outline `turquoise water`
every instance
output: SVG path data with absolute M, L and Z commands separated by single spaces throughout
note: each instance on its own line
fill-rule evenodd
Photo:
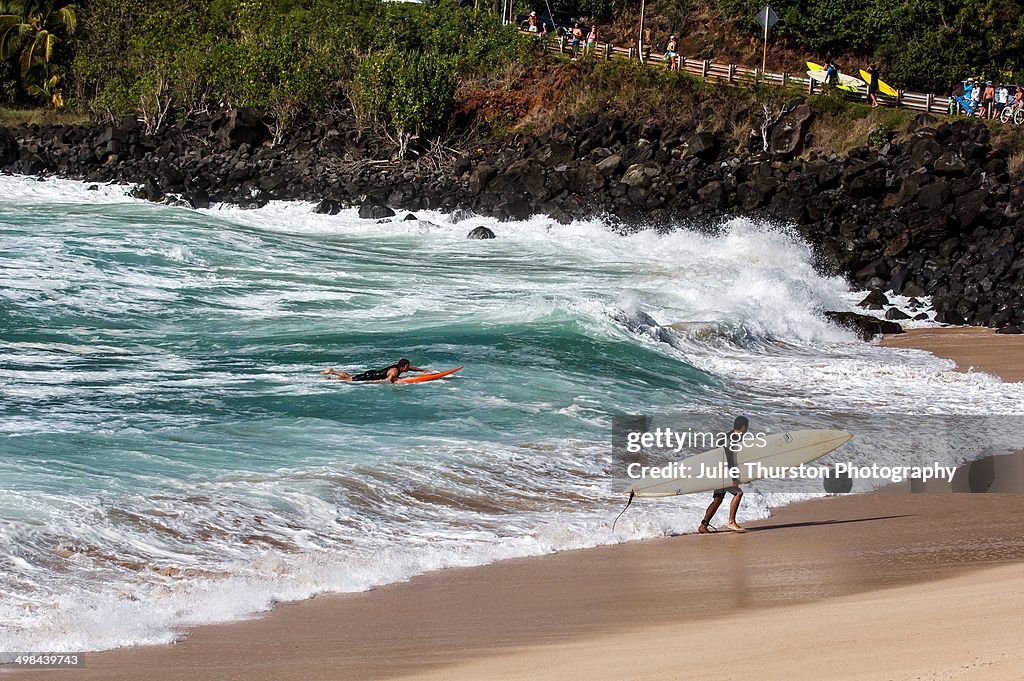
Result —
M 712 235 L 685 230 L 618 236 L 598 221 L 562 226 L 539 219 L 509 225 L 480 219 L 453 225 L 447 216 L 423 213 L 420 221 L 375 224 L 347 212 L 334 217 L 312 215 L 310 205 L 278 204 L 256 211 L 194 211 L 129 201 L 116 186 L 94 193 L 75 183 L 0 177 L 0 650 L 89 649 L 171 640 L 185 624 L 229 619 L 323 591 L 355 591 L 434 569 L 692 530 L 704 499 L 676 499 L 633 510 L 614 536 L 608 522 L 622 504 L 620 477 L 609 450 L 611 417 L 622 413 L 671 414 L 720 429 L 739 411 L 768 424 L 827 425 L 895 410 L 917 413 L 996 413 L 1017 408 L 1021 391 L 984 376 L 952 373 L 950 364 L 920 353 L 888 351 L 860 343 L 820 318 L 821 309 L 845 309 L 854 298 L 841 280 L 816 273 L 810 249 L 782 229 L 735 219 Z M 419 385 L 354 385 L 320 378 L 325 366 L 354 371 L 391 364 L 401 357 L 431 369 L 467 367 L 452 379 Z M 463 239 L 476 224 L 492 225 L 500 239 L 484 242 Z M 773 500 L 750 495 L 745 517 L 763 515 Z M 643 314 L 673 327 L 651 332 Z

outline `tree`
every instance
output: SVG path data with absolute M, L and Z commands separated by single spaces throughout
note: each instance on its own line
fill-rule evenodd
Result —
M 362 122 L 376 122 L 395 132 L 399 158 L 405 158 L 410 143 L 420 137 L 428 137 L 439 133 L 447 121 L 453 106 L 456 87 L 456 59 L 431 53 L 420 53 L 390 48 L 376 54 L 367 56 L 360 61 L 355 77 L 356 111 Z
M 0 0 L 0 58 L 8 60 L 18 54 L 19 69 L 23 84 L 30 94 L 48 98 L 53 106 L 61 106 L 63 101 L 58 85 L 63 77 L 53 62 L 55 48 L 60 39 L 57 34 L 69 36 L 74 33 L 77 25 L 76 9 L 74 5 L 51 0 Z

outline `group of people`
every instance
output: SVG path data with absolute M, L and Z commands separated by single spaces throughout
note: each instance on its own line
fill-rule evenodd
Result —
M 1024 106 L 1024 88 L 1020 86 L 1008 86 L 1004 84 L 995 85 L 993 81 L 989 80 L 982 84 L 978 78 L 966 80 L 963 84 L 963 95 L 953 98 L 962 112 L 969 116 L 977 116 L 990 119 L 999 118 L 1005 108 Z M 1011 96 L 1011 88 L 1015 89 Z
M 584 44 L 584 32 L 579 23 L 575 21 L 568 36 L 571 41 L 571 49 L 572 59 L 576 60 L 579 56 L 593 53 L 596 47 L 597 39 L 597 25 L 592 26 L 587 34 Z M 536 33 L 545 38 L 548 32 L 548 24 L 538 18 L 536 11 L 532 11 L 527 20 L 527 32 Z

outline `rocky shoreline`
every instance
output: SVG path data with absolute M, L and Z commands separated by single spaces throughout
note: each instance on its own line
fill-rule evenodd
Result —
M 618 115 L 588 115 L 553 127 L 543 135 L 516 134 L 501 142 L 469 147 L 466 151 L 400 163 L 380 158 L 381 142 L 342 115 L 300 123 L 276 145 L 267 122 L 254 110 L 234 110 L 174 120 L 153 136 L 132 118 L 115 125 L 19 128 L 0 132 L 0 172 L 138 184 L 134 195 L 154 201 L 179 201 L 198 209 L 220 201 L 255 208 L 277 199 L 317 201 L 317 212 L 332 213 L 356 204 L 365 218 L 389 218 L 397 210 L 463 210 L 513 221 L 544 213 L 561 222 L 598 215 L 624 227 L 675 224 L 708 227 L 733 214 L 789 223 L 816 248 L 823 269 L 843 274 L 861 288 L 913 297 L 931 296 L 938 322 L 990 326 L 1012 333 L 1024 328 L 1024 183 L 1008 174 L 1009 146 L 992 143 L 986 125 L 964 121 L 944 122 L 920 115 L 906 134 L 877 148 L 863 146 L 840 158 L 805 150 L 813 110 L 797 99 L 766 131 L 740 144 L 720 133 L 695 131 L 693 122 L 637 121 Z

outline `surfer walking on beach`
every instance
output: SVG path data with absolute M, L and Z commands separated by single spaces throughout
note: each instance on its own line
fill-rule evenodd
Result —
M 403 358 L 396 363 L 381 369 L 371 369 L 355 375 L 329 368 L 320 372 L 328 379 L 336 379 L 356 382 L 377 381 L 386 381 L 395 383 L 402 374 L 409 371 L 420 372 L 427 372 L 424 368 L 413 367 L 408 359 Z
M 709 524 L 721 505 L 727 492 L 733 495 L 729 511 L 728 529 L 735 532 L 744 532 L 748 531 L 736 522 L 736 516 L 743 494 L 739 487 L 739 480 L 734 477 L 732 486 L 720 489 L 714 491 L 712 500 L 706 511 L 704 518 L 698 528 L 698 532 L 704 534 L 711 533 L 715 529 Z M 740 448 L 740 444 L 749 427 L 748 418 L 741 416 L 735 418 L 732 431 L 728 434 L 725 449 L 728 466 L 732 468 L 736 466 L 735 455 Z

